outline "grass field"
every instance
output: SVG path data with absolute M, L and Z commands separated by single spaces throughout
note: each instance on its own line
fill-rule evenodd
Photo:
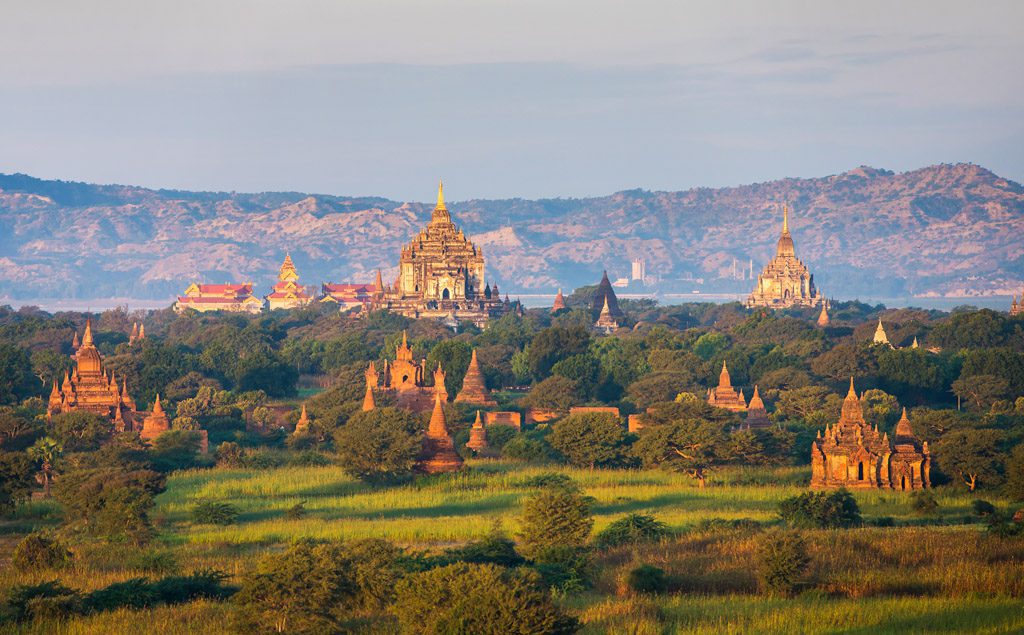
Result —
M 806 633 L 967 632 L 1004 633 L 1024 631 L 1024 540 L 990 537 L 971 513 L 972 496 L 958 489 L 936 489 L 939 511 L 925 518 L 914 513 L 908 496 L 894 492 L 854 492 L 867 522 L 890 517 L 894 526 L 804 533 L 812 556 L 813 589 L 791 600 L 760 596 L 754 572 L 759 538 L 777 519 L 778 501 L 806 491 L 807 468 L 733 469 L 715 473 L 704 490 L 684 475 L 651 471 L 585 470 L 557 467 L 530 467 L 502 461 L 470 461 L 464 473 L 421 478 L 406 484 L 388 487 L 370 486 L 345 476 L 337 466 L 280 468 L 268 470 L 216 469 L 173 473 L 152 515 L 159 537 L 146 548 L 101 544 L 81 545 L 73 567 L 26 577 L 0 567 L 0 586 L 57 578 L 84 591 L 129 578 L 214 567 L 236 576 L 250 569 L 261 555 L 300 537 L 342 539 L 380 536 L 417 550 L 432 551 L 482 536 L 498 521 L 514 535 L 521 503 L 536 490 L 535 478 L 552 472 L 569 475 L 594 499 L 595 531 L 630 512 L 650 513 L 669 525 L 675 537 L 659 543 L 601 553 L 593 590 L 561 599 L 591 633 Z M 61 623 L 24 624 L 17 633 L 215 633 L 230 628 L 230 604 L 195 602 L 186 605 L 98 614 Z M 673 592 L 659 597 L 636 597 L 624 591 L 621 579 L 640 562 L 663 568 L 673 580 Z M 52 526 L 60 511 L 51 503 L 26 506 L 4 529 L 3 548 L 33 526 Z M 204 500 L 230 502 L 242 512 L 236 525 L 195 525 L 190 520 L 190 508 Z M 308 513 L 302 520 L 288 520 L 284 512 L 301 501 Z M 715 520 L 757 520 L 760 526 L 707 525 Z M 987 499 L 1006 509 L 1007 502 L 987 495 Z

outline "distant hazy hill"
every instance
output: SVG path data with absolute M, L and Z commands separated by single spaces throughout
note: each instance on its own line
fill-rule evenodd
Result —
M 507 291 L 548 291 L 596 282 L 605 267 L 613 277 L 628 275 L 630 258 L 645 257 L 649 273 L 671 281 L 688 273 L 711 280 L 731 272 L 734 257 L 741 268 L 752 258 L 757 271 L 773 253 L 781 219 L 777 202 L 788 201 L 798 255 L 811 267 L 821 288 L 834 297 L 915 293 L 952 295 L 1020 291 L 1024 273 L 1024 187 L 976 165 L 937 165 L 901 174 L 864 167 L 831 177 L 783 180 L 737 187 L 670 192 L 626 191 L 603 197 L 578 199 L 456 201 L 448 204 L 456 221 L 486 251 L 489 278 Z M 266 293 L 288 248 L 305 283 L 371 281 L 378 266 L 389 280 L 396 274 L 399 249 L 429 220 L 431 206 L 376 198 L 354 198 L 286 192 L 251 194 L 174 191 L 41 180 L 23 175 L 0 175 L 0 295 L 15 298 L 169 298 L 192 281 L 252 280 Z

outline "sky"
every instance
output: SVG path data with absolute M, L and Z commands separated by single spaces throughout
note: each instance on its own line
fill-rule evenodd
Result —
M 202 190 L 249 191 L 283 190 L 430 201 L 442 176 L 450 199 L 592 196 L 633 188 L 673 190 L 835 174 L 863 165 L 902 171 L 945 162 L 973 162 L 1024 183 L 1024 1 L 752 1 L 456 0 L 89 0 L 0 1 L 0 172 L 21 172 L 44 178 Z

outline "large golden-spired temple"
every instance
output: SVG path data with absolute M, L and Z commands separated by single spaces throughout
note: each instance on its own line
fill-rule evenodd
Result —
M 439 184 L 437 203 L 429 223 L 401 252 L 399 274 L 394 283 L 379 290 L 372 303 L 373 308 L 392 310 L 408 317 L 463 320 L 483 326 L 489 317 L 500 315 L 509 308 L 509 304 L 501 300 L 497 288 L 486 283 L 483 250 L 473 244 L 453 222 L 444 200 L 443 184 Z
M 756 287 L 748 298 L 746 305 L 751 308 L 758 307 L 783 308 L 795 306 L 816 306 L 822 302 L 822 296 L 815 287 L 813 277 L 808 268 L 795 254 L 795 247 L 788 225 L 788 207 L 784 206 L 782 231 L 777 243 L 776 255 L 758 276 Z
M 826 427 L 824 435 L 819 431 L 818 436 L 812 443 L 812 488 L 883 488 L 903 490 L 930 488 L 931 455 L 927 442 L 919 443 L 912 431 L 905 409 L 895 431 L 895 443 L 891 442 L 887 433 L 881 433 L 865 421 L 860 400 L 857 395 L 851 377 L 850 388 L 842 406 L 840 419 L 836 424 Z
M 131 431 L 136 429 L 135 421 L 137 417 L 135 401 L 128 394 L 126 382 L 119 386 L 113 372 L 107 373 L 103 367 L 101 356 L 94 344 L 91 326 L 91 320 L 87 320 L 82 340 L 74 354 L 75 368 L 70 374 L 66 372 L 60 387 L 55 379 L 48 403 L 47 416 L 76 411 L 90 412 L 110 419 L 118 431 Z

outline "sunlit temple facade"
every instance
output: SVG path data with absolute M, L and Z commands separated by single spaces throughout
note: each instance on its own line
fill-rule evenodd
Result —
M 813 276 L 806 265 L 796 257 L 794 243 L 788 225 L 788 208 L 784 205 L 783 226 L 775 256 L 758 277 L 756 287 L 747 300 L 746 305 L 750 308 L 760 307 L 783 308 L 797 306 L 815 307 L 822 302 L 822 296 L 815 287 Z
M 373 302 L 373 308 L 390 310 L 414 318 L 432 318 L 442 320 L 467 321 L 483 326 L 490 317 L 498 316 L 509 309 L 509 303 L 502 301 L 495 286 L 488 285 L 485 276 L 485 262 L 482 248 L 475 246 L 453 222 L 444 200 L 442 183 L 439 187 L 437 202 L 428 225 L 401 251 L 399 273 L 394 283 L 379 289 Z

